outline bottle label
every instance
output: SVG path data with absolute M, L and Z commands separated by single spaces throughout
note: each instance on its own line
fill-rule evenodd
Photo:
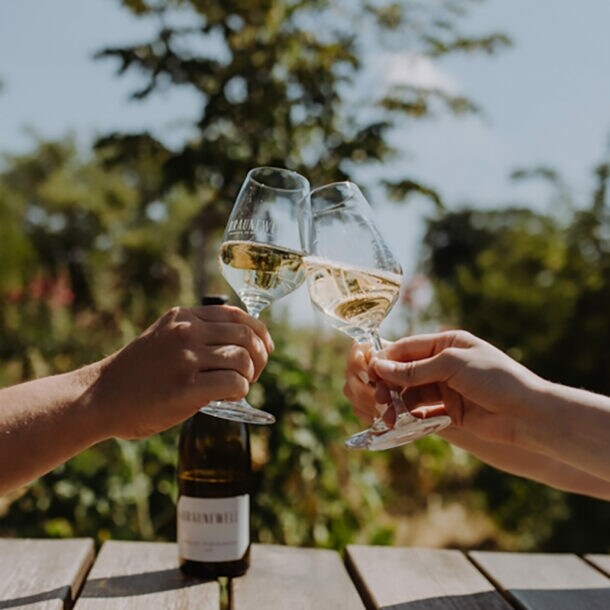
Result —
M 249 543 L 249 494 L 226 498 L 207 498 L 180 496 L 177 508 L 177 537 L 180 557 L 190 560 L 206 562 L 233 561 L 241 559 L 247 550 Z

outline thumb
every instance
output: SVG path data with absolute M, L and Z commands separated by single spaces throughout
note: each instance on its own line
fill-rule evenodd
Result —
M 446 359 L 442 357 L 442 353 L 432 357 L 408 362 L 399 362 L 390 360 L 378 359 L 373 364 L 375 373 L 386 383 L 403 387 L 417 386 L 436 383 L 445 381 L 450 377 L 452 372 Z

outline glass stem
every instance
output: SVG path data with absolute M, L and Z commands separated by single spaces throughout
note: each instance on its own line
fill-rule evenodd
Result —
M 391 405 L 394 409 L 397 420 L 400 415 L 404 419 L 418 419 L 410 414 L 399 392 L 393 389 L 388 388 L 391 398 Z M 377 330 L 370 332 L 370 335 L 374 353 L 382 352 L 384 348 Z
M 259 319 L 261 313 L 271 304 L 271 300 L 267 301 L 263 301 L 259 299 L 242 299 L 242 302 L 248 314 L 254 318 Z
M 250 308 L 246 307 L 248 314 L 252 317 L 256 319 L 259 319 L 261 313 L 264 308 L 264 307 L 260 308 L 256 308 L 252 307 Z

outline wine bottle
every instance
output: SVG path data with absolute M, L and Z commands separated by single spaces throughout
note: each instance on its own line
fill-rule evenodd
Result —
M 252 477 L 249 431 L 247 424 L 217 418 L 198 411 L 183 424 L 180 435 L 177 472 L 178 484 L 177 523 L 177 536 L 180 568 L 186 575 L 209 578 L 238 576 L 245 573 L 249 566 L 250 538 L 250 500 Z M 202 304 L 222 304 L 227 301 L 225 297 L 203 297 Z

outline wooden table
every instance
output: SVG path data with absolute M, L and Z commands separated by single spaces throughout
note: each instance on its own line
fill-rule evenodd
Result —
M 104 544 L 96 557 L 91 539 L 50 540 L 0 539 L 0 610 L 22 608 L 42 610 L 162 609 L 235 610 L 352 610 L 373 609 L 396 610 L 512 610 L 610 610 L 610 555 L 535 554 L 488 552 L 464 553 L 454 550 L 360 546 L 348 546 L 344 561 L 335 551 L 256 544 L 252 546 L 250 570 L 245 576 L 233 579 L 224 589 L 218 582 L 187 579 L 178 571 L 176 545 L 172 543 L 127 542 L 111 541 Z

